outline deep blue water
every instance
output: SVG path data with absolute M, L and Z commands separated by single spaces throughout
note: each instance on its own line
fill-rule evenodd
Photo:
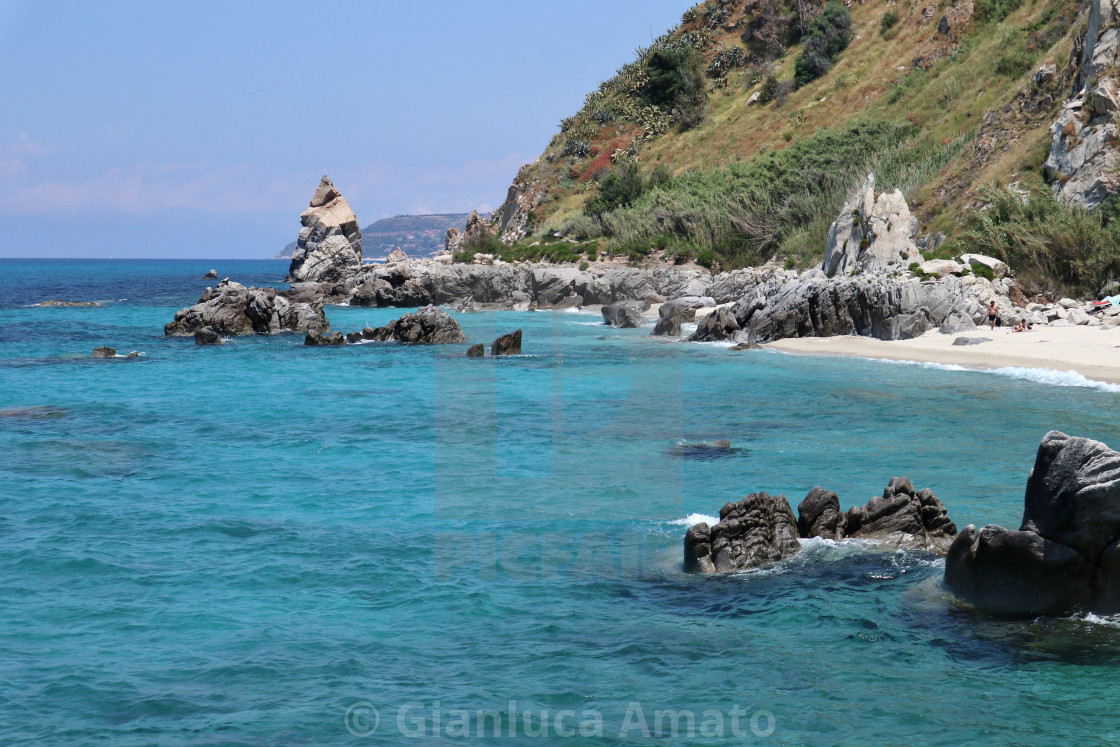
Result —
M 866 501 L 897 474 L 936 491 L 957 523 L 1019 525 L 1025 483 L 1038 441 L 1052 427 L 1120 445 L 1120 393 L 1086 387 L 1058 387 L 1005 376 L 855 360 L 796 357 L 652 340 L 647 331 L 606 329 L 593 314 L 493 313 L 458 316 L 472 342 L 523 327 L 525 356 L 494 361 L 462 358 L 465 345 L 409 348 L 383 344 L 307 350 L 298 336 L 240 338 L 216 349 L 161 335 L 176 309 L 196 301 L 210 266 L 244 283 L 277 283 L 287 269 L 283 262 L 0 261 L 0 412 L 0 532 L 0 743 L 229 744 L 439 743 L 554 742 L 585 721 L 580 743 L 742 743 L 770 730 L 773 742 L 1074 743 L 1120 740 L 1110 705 L 1120 684 L 1120 626 L 1093 619 L 993 621 L 958 608 L 938 589 L 942 563 L 933 556 L 813 543 L 793 561 L 768 571 L 712 579 L 685 575 L 679 566 L 685 521 L 758 489 L 787 495 L 794 506 L 817 483 L 838 492 L 845 507 Z M 726 459 L 692 460 L 671 453 L 678 439 L 729 438 L 740 450 Z M 401 311 L 330 308 L 332 326 L 345 332 L 386 322 Z M 672 737 L 656 738 L 657 711 L 691 711 Z M 49 298 L 107 301 L 99 308 L 27 308 Z M 135 360 L 93 360 L 98 344 L 145 354 Z M 47 408 L 16 418 L 10 409 Z

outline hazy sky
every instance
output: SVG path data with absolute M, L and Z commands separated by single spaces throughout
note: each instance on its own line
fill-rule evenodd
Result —
M 576 112 L 586 94 L 633 56 L 633 50 L 677 23 L 690 0 L 503 0 L 480 2 L 441 0 L 325 2 L 173 2 L 0 0 L 0 220 L 0 257 L 269 257 L 297 235 L 299 214 L 325 172 L 350 201 L 362 225 L 392 214 L 496 208 L 520 165 L 535 160 L 564 117 Z

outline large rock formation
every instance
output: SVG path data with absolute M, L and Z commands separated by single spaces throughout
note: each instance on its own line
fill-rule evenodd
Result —
M 539 203 L 544 193 L 543 185 L 539 180 L 527 182 L 517 178 L 509 189 L 506 200 L 494 213 L 490 222 L 495 228 L 500 240 L 503 244 L 510 245 L 524 237 L 531 231 L 530 218 L 532 211 Z
M 915 240 L 918 227 L 917 220 L 911 214 L 904 196 L 898 191 L 875 195 L 875 174 L 869 174 L 859 193 L 844 207 L 829 231 L 822 270 L 829 276 L 850 274 L 857 271 L 878 271 L 890 269 L 905 270 L 910 263 L 923 261 Z
M 247 288 L 239 283 L 223 280 L 216 289 L 208 287 L 195 306 L 179 310 L 171 323 L 164 326 L 165 335 L 192 335 L 204 327 L 210 327 L 222 337 L 251 334 L 275 334 L 283 332 L 306 332 L 312 329 L 327 332 L 331 328 L 320 303 L 306 303 L 290 302 L 274 289 Z
M 381 341 L 395 340 L 403 343 L 416 344 L 442 344 L 462 342 L 466 339 L 454 318 L 445 311 L 433 306 L 427 306 L 411 314 L 406 314 L 384 326 L 371 330 L 362 331 L 366 339 Z
M 952 544 L 946 559 L 945 584 L 951 591 L 988 614 L 1015 615 L 1061 614 L 1081 609 L 1102 614 L 1120 614 L 1120 454 L 1099 442 L 1051 431 L 1043 438 L 1027 483 L 1023 520 L 1018 532 L 993 525 L 978 529 L 970 524 Z
M 1047 176 L 1052 180 L 1055 195 L 1093 210 L 1112 195 L 1120 193 L 1120 124 L 1117 119 L 1120 108 L 1120 66 L 1120 0 L 1091 0 L 1079 69 L 1072 96 L 1066 102 L 1050 130 L 1052 141 L 1049 155 L 1044 165 Z
M 601 313 L 607 325 L 623 328 L 636 328 L 640 326 L 645 302 L 639 301 L 622 301 L 601 307 Z
M 297 241 L 297 247 L 292 256 L 288 280 L 293 281 L 339 281 L 346 273 L 359 269 L 362 261 L 361 233 L 356 216 L 345 199 L 339 192 L 328 177 L 324 175 L 310 202 L 309 206 L 301 215 L 302 228 Z
M 742 570 L 779 561 L 797 553 L 800 548 L 796 520 L 785 496 L 771 496 L 764 492 L 751 494 L 737 502 L 727 504 L 720 510 L 720 521 L 710 528 L 705 522 L 692 526 L 685 536 L 685 570 L 709 573 Z

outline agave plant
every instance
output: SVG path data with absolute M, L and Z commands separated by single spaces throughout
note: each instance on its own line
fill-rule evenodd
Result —
M 565 141 L 561 155 L 565 157 L 583 158 L 587 158 L 591 156 L 591 144 L 586 140 L 574 138 L 570 138 Z

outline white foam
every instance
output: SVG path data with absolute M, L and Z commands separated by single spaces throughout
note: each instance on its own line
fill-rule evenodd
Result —
M 1120 627 L 1120 616 L 1101 616 L 1091 613 L 1087 613 L 1079 618 L 1090 624 L 1112 627 Z
M 716 517 L 697 513 L 694 513 L 683 519 L 674 520 L 668 523 L 673 525 L 690 527 L 702 523 L 706 523 L 710 526 L 715 525 L 720 520 Z

